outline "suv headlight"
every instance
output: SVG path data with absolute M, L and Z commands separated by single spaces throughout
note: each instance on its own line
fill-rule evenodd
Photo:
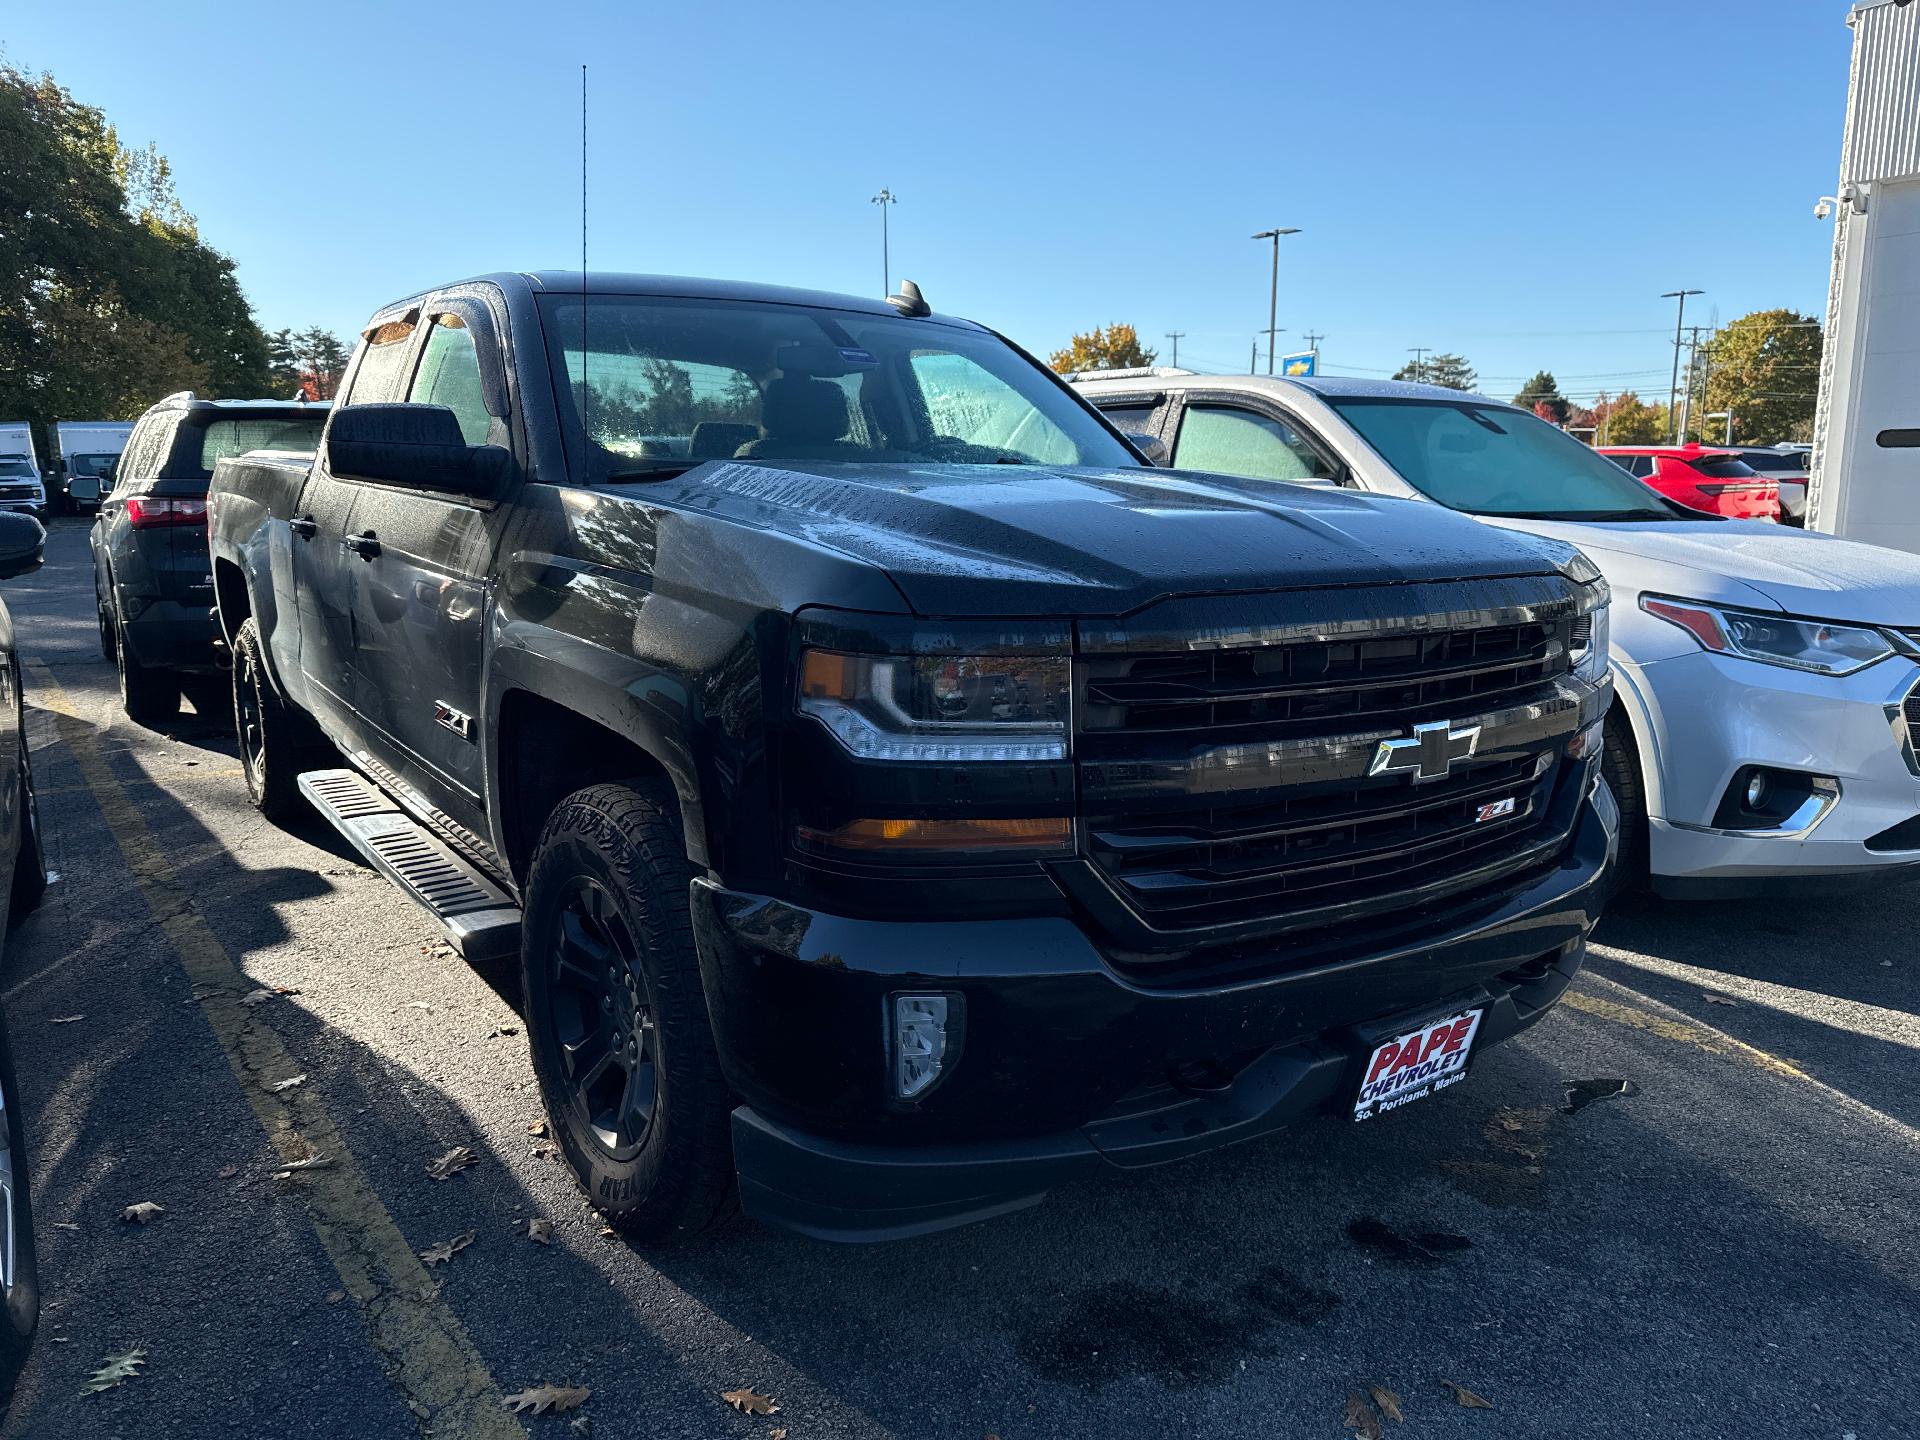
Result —
M 1894 654 L 1895 647 L 1879 629 L 1714 606 L 1688 600 L 1642 595 L 1641 609 L 1686 631 L 1704 649 L 1792 669 L 1837 676 L 1852 674 Z
M 807 645 L 800 653 L 797 709 L 821 722 L 851 754 L 864 759 L 900 762 L 1045 761 L 1066 759 L 1070 749 L 1071 660 L 1063 644 L 1057 653 L 1004 653 L 989 643 L 970 653 L 873 654 Z
M 1602 580 L 1598 601 L 1577 623 L 1570 652 L 1578 678 L 1596 682 L 1607 673 L 1610 637 L 1610 596 Z

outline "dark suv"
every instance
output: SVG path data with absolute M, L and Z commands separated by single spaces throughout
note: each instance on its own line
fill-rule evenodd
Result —
M 102 653 L 118 664 L 123 702 L 129 717 L 141 723 L 161 722 L 176 712 L 183 688 L 195 675 L 212 675 L 222 669 L 222 649 L 214 614 L 206 531 L 208 483 L 217 460 L 255 450 L 312 451 L 325 421 L 326 406 L 286 401 L 213 401 L 182 391 L 158 402 L 137 421 L 119 462 L 113 492 L 104 498 L 91 537 Z

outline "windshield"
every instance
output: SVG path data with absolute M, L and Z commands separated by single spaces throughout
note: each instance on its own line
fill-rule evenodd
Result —
M 554 367 L 567 376 L 571 402 L 569 448 L 577 452 L 581 410 L 591 442 L 588 471 L 595 478 L 634 476 L 720 458 L 756 462 L 917 462 L 1067 466 L 1136 466 L 1140 463 L 1091 411 L 1021 354 L 989 334 L 936 321 L 767 302 L 588 295 L 584 338 L 580 298 L 554 295 L 541 302 Z
M 1462 402 L 1328 396 L 1329 403 L 1416 490 L 1450 508 L 1474 514 L 1519 518 L 1598 519 L 1674 519 L 1674 514 L 1656 494 L 1613 462 L 1545 421 L 1511 408 Z
M 183 426 L 163 472 L 164 478 L 209 479 L 218 460 L 242 455 L 254 450 L 314 451 L 328 411 L 316 407 L 310 413 L 215 419 L 201 426 Z
M 114 454 L 78 454 L 70 457 L 69 468 L 71 473 L 78 476 L 99 478 L 106 475 L 111 469 L 118 457 Z
M 30 461 L 14 457 L 0 457 L 0 476 L 38 478 L 38 473 Z
M 1774 452 L 1743 452 L 1739 458 L 1751 469 L 1762 474 L 1803 475 L 1808 472 L 1808 459 L 1805 455 Z

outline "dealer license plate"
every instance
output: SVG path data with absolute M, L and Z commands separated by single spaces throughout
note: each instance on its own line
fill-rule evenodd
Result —
M 1442 1018 L 1381 1043 L 1368 1057 L 1354 1109 L 1355 1121 L 1363 1121 L 1434 1094 L 1464 1078 L 1484 1010 L 1476 1009 Z

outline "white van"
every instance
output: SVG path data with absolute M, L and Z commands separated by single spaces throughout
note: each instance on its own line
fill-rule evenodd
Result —
M 106 493 L 111 489 L 114 464 L 124 449 L 134 424 L 129 421 L 59 421 L 54 424 L 52 488 L 57 496 L 64 495 L 67 507 L 76 510 L 97 510 Z
M 46 497 L 41 469 L 34 444 L 30 425 L 25 422 L 0 422 L 0 510 L 26 511 L 42 518 L 46 512 Z

